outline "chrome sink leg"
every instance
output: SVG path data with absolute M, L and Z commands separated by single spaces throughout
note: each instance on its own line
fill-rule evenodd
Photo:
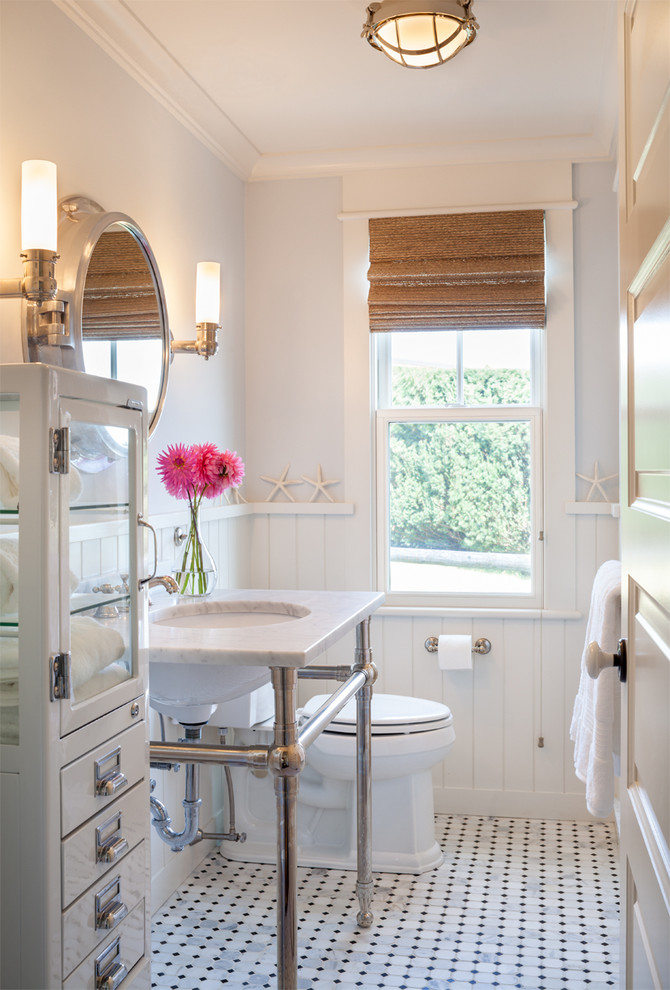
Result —
M 373 920 L 371 908 L 373 895 L 371 827 L 371 709 L 372 687 L 378 673 L 372 662 L 372 653 L 369 646 L 369 635 L 370 617 L 357 625 L 355 659 L 352 671 L 363 670 L 369 679 L 356 695 L 356 739 L 357 821 L 357 893 L 360 909 L 357 915 L 357 922 L 363 928 L 371 927 Z
M 271 671 L 275 703 L 274 741 L 270 749 L 268 766 L 274 776 L 277 820 L 277 990 L 294 990 L 298 986 L 297 977 L 297 841 L 296 818 L 299 775 L 305 764 L 304 748 L 297 741 L 296 706 L 297 674 L 296 669 L 272 667 Z

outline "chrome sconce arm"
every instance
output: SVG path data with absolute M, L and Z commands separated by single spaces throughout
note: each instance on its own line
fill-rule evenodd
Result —
M 196 325 L 196 336 L 195 340 L 172 340 L 170 345 L 172 354 L 179 353 L 195 353 L 207 359 L 217 353 L 218 348 L 217 331 L 222 328 L 216 323 L 204 322 Z

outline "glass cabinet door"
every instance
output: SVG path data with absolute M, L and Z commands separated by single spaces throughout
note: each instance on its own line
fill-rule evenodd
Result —
M 61 480 L 61 543 L 68 551 L 60 554 L 61 630 L 67 632 L 60 649 L 70 654 L 70 703 L 61 705 L 61 732 L 68 732 L 140 693 L 138 647 L 139 601 L 138 596 L 139 560 L 138 515 L 141 511 L 141 413 L 77 400 L 62 400 L 60 424 L 69 429 L 69 468 Z
M 19 742 L 19 681 L 18 666 L 19 662 L 18 639 L 19 625 L 18 578 L 19 514 L 18 496 L 19 492 L 19 442 L 20 402 L 18 394 L 4 393 L 0 396 L 0 744 L 16 746 Z

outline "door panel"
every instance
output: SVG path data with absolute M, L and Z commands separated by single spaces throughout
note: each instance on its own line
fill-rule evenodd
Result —
M 647 817 L 658 835 L 659 846 L 667 851 L 670 841 L 670 780 L 667 769 L 670 764 L 670 726 L 668 722 L 670 707 L 670 653 L 668 647 L 670 640 L 670 618 L 646 594 L 635 589 L 634 595 L 640 599 L 634 617 L 632 643 L 635 668 L 633 679 L 634 689 L 629 688 L 629 734 L 631 738 L 629 774 L 632 783 L 643 791 Z
M 620 5 L 620 237 L 622 405 L 622 591 L 623 631 L 628 640 L 628 679 L 622 690 L 621 852 L 623 860 L 621 990 L 668 990 L 670 986 L 670 675 L 670 2 L 666 0 L 625 0 Z

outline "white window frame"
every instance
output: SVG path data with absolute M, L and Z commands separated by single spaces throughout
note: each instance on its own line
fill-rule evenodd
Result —
M 442 607 L 541 608 L 543 603 L 543 579 L 544 565 L 543 542 L 543 476 L 540 354 L 542 347 L 537 334 L 532 335 L 531 356 L 532 405 L 508 405 L 466 406 L 462 404 L 439 407 L 390 407 L 391 366 L 389 341 L 386 334 L 374 334 L 373 359 L 377 369 L 377 402 L 375 438 L 376 518 L 376 587 L 385 592 L 387 604 L 414 607 Z M 420 423 L 485 422 L 529 422 L 531 435 L 531 590 L 524 594 L 461 594 L 442 591 L 415 593 L 390 591 L 390 556 L 389 533 L 390 508 L 389 457 L 389 428 L 392 423 Z

